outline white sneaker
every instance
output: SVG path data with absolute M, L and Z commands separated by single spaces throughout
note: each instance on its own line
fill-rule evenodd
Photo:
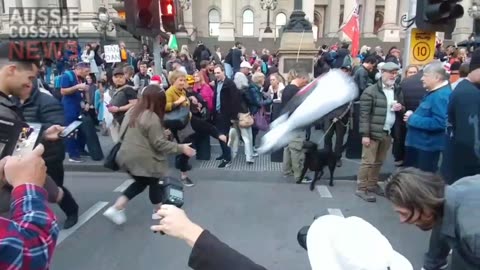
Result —
M 121 225 L 125 223 L 127 219 L 125 214 L 125 210 L 117 210 L 114 206 L 110 207 L 103 213 L 103 215 L 117 225 Z

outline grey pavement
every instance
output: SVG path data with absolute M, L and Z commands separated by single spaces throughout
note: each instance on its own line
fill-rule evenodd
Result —
M 186 189 L 186 202 L 184 208 L 191 219 L 216 235 L 223 241 L 268 269 L 287 270 L 294 270 L 310 269 L 307 253 L 297 245 L 296 234 L 301 227 L 311 223 L 314 215 L 331 213 L 362 217 L 373 224 L 388 238 L 395 249 L 407 257 L 416 269 L 420 268 L 423 254 L 428 242 L 428 234 L 419 230 L 412 226 L 400 224 L 398 218 L 387 201 L 381 198 L 374 204 L 368 204 L 353 195 L 355 187 L 352 181 L 336 181 L 334 187 L 319 186 L 319 191 L 310 192 L 307 185 L 297 185 L 282 177 L 279 172 L 255 172 L 227 171 L 215 169 L 193 170 L 191 174 L 197 185 Z M 66 176 L 66 186 L 70 187 L 80 206 L 82 217 L 79 225 L 68 231 L 62 231 L 62 238 L 68 235 L 57 247 L 53 260 L 52 270 L 78 270 L 82 269 L 111 270 L 152 269 L 175 270 L 188 269 L 187 264 L 190 248 L 181 241 L 149 232 L 149 226 L 155 222 L 151 220 L 152 209 L 146 191 L 128 205 L 127 212 L 128 222 L 119 228 L 111 223 L 102 216 L 103 211 L 114 202 L 129 176 L 122 174 L 69 172 Z M 60 223 L 65 219 L 62 213 L 54 206 Z M 92 218 L 86 219 L 86 214 Z
M 224 171 L 232 172 L 239 171 L 262 172 L 268 171 L 273 172 L 281 172 L 282 163 L 271 162 L 270 155 L 261 156 L 256 159 L 256 164 L 252 166 L 247 165 L 243 153 L 243 146 L 239 150 L 239 154 L 231 167 L 224 169 Z M 69 162 L 67 157 L 64 163 L 66 171 L 83 172 L 110 172 L 109 170 L 103 167 L 103 161 L 93 161 L 87 157 L 83 163 L 73 163 Z M 342 167 L 336 169 L 334 175 L 336 179 L 349 180 L 356 180 L 356 177 L 360 163 L 360 159 L 350 159 L 344 158 Z M 218 141 L 211 139 L 211 161 L 199 161 L 194 158 L 192 159 L 192 165 L 196 171 L 215 169 L 220 163 L 214 159 L 221 155 L 221 150 Z M 382 168 L 382 178 L 386 177 L 395 170 L 393 157 L 390 153 Z M 99 135 L 99 139 L 105 156 L 109 151 L 114 145 L 110 137 L 103 136 Z M 311 139 L 316 142 L 322 139 L 323 132 L 319 131 L 313 131 Z M 323 177 L 325 178 L 329 177 L 327 172 Z M 323 142 L 319 144 L 322 146 Z

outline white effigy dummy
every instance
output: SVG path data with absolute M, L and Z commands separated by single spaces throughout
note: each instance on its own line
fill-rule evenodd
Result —
M 307 236 L 307 241 L 308 255 L 312 270 L 413 270 L 411 263 L 401 254 L 395 251 L 385 236 L 372 225 L 359 217 L 350 217 L 346 218 L 332 215 L 327 215 L 317 218 L 309 228 Z
M 261 146 L 257 149 L 259 153 L 265 153 L 277 150 L 287 145 L 293 137 L 293 131 L 307 127 L 332 111 L 354 100 L 358 97 L 358 89 L 352 78 L 340 70 L 335 69 L 316 79 L 299 91 L 295 97 L 283 108 L 282 113 L 270 126 L 270 131 L 264 135 L 261 142 Z

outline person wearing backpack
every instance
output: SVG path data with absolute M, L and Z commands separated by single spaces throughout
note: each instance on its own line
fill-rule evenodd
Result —
M 88 90 L 88 87 L 85 82 L 85 78 L 90 72 L 90 64 L 81 62 L 77 64 L 74 70 L 66 71 L 61 78 L 61 86 L 62 102 L 64 110 L 65 120 L 65 126 L 66 126 L 79 119 L 82 111 L 83 92 Z M 84 151 L 85 143 L 82 133 L 78 132 L 77 138 L 68 138 L 65 140 L 70 162 L 82 162 L 79 155 Z M 85 104 L 85 106 L 89 106 L 89 104 Z

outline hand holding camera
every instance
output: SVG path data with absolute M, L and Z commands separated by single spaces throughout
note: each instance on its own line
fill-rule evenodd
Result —
M 173 205 L 167 205 L 162 205 L 160 209 L 157 214 L 163 218 L 160 221 L 159 225 L 151 226 L 151 230 L 155 232 L 162 232 L 170 236 L 181 239 L 186 241 L 189 246 L 193 247 L 195 243 L 204 230 L 201 227 L 191 221 L 187 216 L 184 211 Z

